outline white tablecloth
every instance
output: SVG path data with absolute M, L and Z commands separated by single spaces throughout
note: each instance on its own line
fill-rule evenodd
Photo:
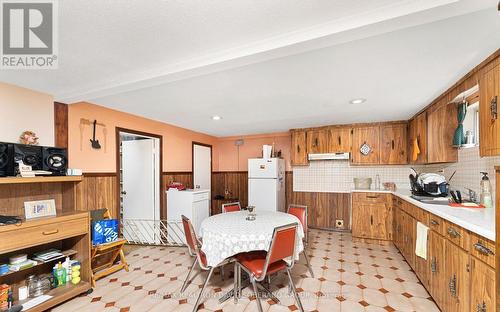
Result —
M 296 251 L 297 255 L 304 250 L 303 242 L 304 234 L 300 221 L 294 216 L 289 214 L 278 212 L 257 212 L 256 220 L 252 221 L 245 220 L 249 212 L 246 211 L 219 214 L 208 218 L 202 221 L 199 234 L 203 239 L 202 250 L 206 255 L 208 266 L 215 266 L 227 258 L 243 252 L 262 250 L 268 251 L 273 234 L 274 228 L 292 223 L 298 223 L 298 237 L 296 241 Z

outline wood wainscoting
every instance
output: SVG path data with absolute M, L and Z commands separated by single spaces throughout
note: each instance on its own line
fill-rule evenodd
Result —
M 110 172 L 108 173 L 84 173 L 82 182 L 77 184 L 76 189 L 77 198 L 76 200 L 77 210 L 82 211 L 90 211 L 105 208 L 109 209 L 112 218 L 118 218 L 119 214 L 118 209 L 117 186 L 117 176 L 116 172 Z
M 295 204 L 306 205 L 308 208 L 308 223 L 309 227 L 325 229 L 350 230 L 350 193 L 335 193 L 313 192 L 293 192 L 293 172 L 286 172 L 286 192 L 287 206 L 290 204 Z M 336 220 L 342 220 L 343 226 L 336 226 Z
M 317 228 L 346 230 L 350 229 L 350 193 L 293 192 L 293 172 L 286 172 L 286 205 L 293 203 L 294 204 L 308 205 L 308 222 L 309 226 Z M 117 175 L 114 171 L 110 173 L 85 173 L 82 182 L 77 184 L 77 210 L 89 211 L 108 207 L 114 219 L 119 217 L 116 184 Z M 226 202 L 239 201 L 244 208 L 248 203 L 248 171 L 230 171 L 228 172 L 213 172 L 212 179 L 212 200 L 211 215 L 221 213 L 221 205 Z M 165 191 L 169 183 L 176 182 L 181 182 L 188 188 L 193 188 L 193 176 L 191 171 L 184 172 L 163 172 L 162 177 L 162 190 L 161 197 L 164 209 L 162 216 L 166 219 L 168 212 Z M 229 198 L 221 200 L 213 200 L 214 196 L 219 195 L 224 196 L 227 189 Z M 336 227 L 336 220 L 343 220 L 343 227 Z

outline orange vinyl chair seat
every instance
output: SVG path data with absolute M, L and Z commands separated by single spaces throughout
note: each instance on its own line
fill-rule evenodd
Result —
M 267 256 L 267 251 L 254 251 L 251 252 L 240 254 L 236 256 L 237 261 L 256 277 L 259 278 L 262 276 Z M 268 265 L 267 274 L 270 275 L 282 270 L 286 270 L 287 264 L 284 260 L 280 260 L 275 262 Z

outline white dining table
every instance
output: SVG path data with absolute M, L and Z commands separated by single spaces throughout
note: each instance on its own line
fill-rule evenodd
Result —
M 297 222 L 298 226 L 296 244 L 296 259 L 304 248 L 303 244 L 304 232 L 299 219 L 292 215 L 280 212 L 257 211 L 255 220 L 251 221 L 247 220 L 248 211 L 240 211 L 224 213 L 212 216 L 202 221 L 198 234 L 202 238 L 203 242 L 201 250 L 205 253 L 208 266 L 215 266 L 226 259 L 239 253 L 262 250 L 268 251 L 272 238 L 274 230 L 277 227 Z

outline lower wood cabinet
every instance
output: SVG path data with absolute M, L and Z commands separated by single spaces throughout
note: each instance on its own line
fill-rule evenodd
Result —
M 445 291 L 448 286 L 446 282 L 445 261 L 445 239 L 437 233 L 433 231 L 429 231 L 429 252 L 428 256 L 429 262 L 429 284 L 428 289 L 431 295 L 439 307 L 445 307 Z
M 495 244 L 450 222 L 428 213 L 413 205 L 394 196 L 391 202 L 393 206 L 393 223 L 394 243 L 409 264 L 441 310 L 447 312 L 460 312 L 464 311 L 481 312 L 496 311 L 495 290 L 496 275 L 494 258 L 495 250 Z M 417 221 L 429 225 L 427 259 L 415 256 L 416 228 Z M 357 221 L 353 219 L 353 224 Z
M 472 256 L 470 262 L 471 275 L 470 286 L 471 284 L 470 303 L 470 311 L 479 312 L 486 312 L 495 311 L 496 300 L 495 287 L 495 270 L 483 262 Z
M 392 240 L 392 209 L 389 194 L 371 193 L 353 193 L 352 198 L 352 233 L 353 237 L 381 240 Z
M 459 311 L 469 311 L 470 301 L 470 257 L 468 253 L 450 241 L 446 239 L 445 248 L 445 273 L 447 285 L 448 286 L 445 290 L 445 301 L 444 310 L 452 312 Z

